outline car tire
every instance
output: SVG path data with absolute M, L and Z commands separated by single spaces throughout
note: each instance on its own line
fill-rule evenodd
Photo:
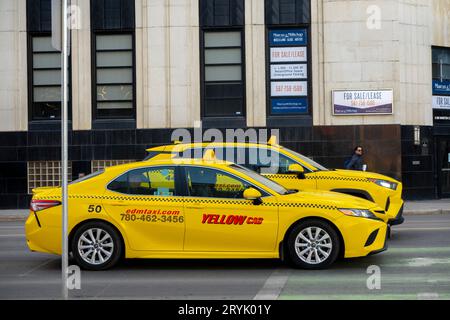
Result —
M 323 269 L 329 267 L 338 257 L 340 249 L 340 243 L 338 235 L 334 228 L 327 222 L 317 219 L 313 219 L 301 222 L 295 226 L 289 234 L 287 240 L 287 249 L 291 264 L 296 268 L 307 269 Z
M 105 222 L 97 221 L 93 221 L 84 224 L 75 231 L 71 245 L 72 253 L 76 263 L 83 269 L 96 271 L 109 269 L 110 268 L 117 264 L 121 257 L 123 248 L 121 239 L 115 228 Z

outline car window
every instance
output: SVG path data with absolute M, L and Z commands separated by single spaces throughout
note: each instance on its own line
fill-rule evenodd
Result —
M 188 187 L 188 192 L 189 196 L 202 197 L 227 198 L 243 198 L 243 193 L 245 189 L 252 186 L 247 182 L 222 171 L 209 168 L 199 167 L 185 167 L 186 176 Z
M 173 153 L 170 151 L 148 151 L 147 155 L 144 159 L 144 161 L 152 159 L 159 155 L 164 154 L 165 154 L 169 155 Z
M 262 184 L 281 195 L 288 194 L 289 190 L 286 189 L 282 186 L 274 181 L 271 180 L 243 166 L 238 165 L 234 164 L 231 164 L 230 167 L 248 176 L 261 184 Z
M 173 167 L 157 167 L 153 168 L 144 168 L 132 170 L 118 177 L 107 186 L 109 190 L 127 194 L 138 195 L 148 195 L 169 196 L 176 195 L 175 188 L 175 176 Z
M 316 171 L 327 171 L 330 170 L 311 159 L 301 154 L 289 149 L 285 148 L 282 148 L 286 151 L 301 159 L 308 164 L 316 169 Z
M 149 160 L 153 158 L 161 153 L 160 151 L 148 151 L 148 152 L 145 158 L 143 159 L 145 160 Z
M 234 163 L 241 165 L 251 170 L 255 171 L 259 173 L 274 174 L 285 174 L 289 172 L 289 166 L 292 164 L 297 164 L 297 162 L 282 154 L 276 151 L 266 148 L 254 148 L 233 148 L 235 157 Z M 310 171 L 309 169 L 305 168 L 305 171 Z M 227 155 L 231 151 L 223 151 L 228 152 Z M 231 146 L 226 149 L 232 148 Z
M 248 148 L 240 147 L 213 147 L 217 159 L 229 161 L 245 167 L 258 173 L 273 174 L 285 174 L 289 172 L 289 166 L 292 164 L 301 164 L 278 152 L 267 148 L 256 148 L 252 147 Z M 183 158 L 201 158 L 205 149 L 206 148 L 195 148 L 187 149 L 183 152 L 178 153 L 176 157 Z M 306 172 L 310 172 L 311 170 L 303 166 Z
M 269 159 L 273 159 L 273 166 L 265 166 L 267 167 L 262 166 L 259 171 L 261 173 L 272 173 L 285 174 L 289 173 L 289 166 L 293 164 L 297 164 L 297 162 L 278 152 L 273 150 L 268 150 L 267 152 Z M 259 153 L 261 154 L 261 150 Z
M 105 170 L 103 169 L 97 171 L 87 175 L 79 178 L 69 183 L 70 185 L 73 184 L 88 180 L 95 177 L 100 175 L 104 173 Z

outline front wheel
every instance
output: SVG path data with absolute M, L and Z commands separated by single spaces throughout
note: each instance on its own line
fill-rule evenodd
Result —
M 294 266 L 298 268 L 309 269 L 323 269 L 328 267 L 337 259 L 340 248 L 340 244 L 338 236 L 336 232 L 329 223 L 316 219 L 302 222 L 295 226 L 289 235 L 287 241 L 288 251 L 290 259 Z
M 122 251 L 122 244 L 119 236 L 116 230 L 108 224 L 98 221 L 86 223 L 76 230 L 72 242 L 72 252 L 76 263 L 84 269 L 91 270 L 104 270 L 113 267 L 120 259 Z

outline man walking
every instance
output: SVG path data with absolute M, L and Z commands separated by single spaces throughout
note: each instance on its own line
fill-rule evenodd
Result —
M 350 159 L 347 160 L 345 164 L 345 169 L 352 170 L 358 170 L 362 171 L 363 169 L 363 163 L 362 158 L 363 150 L 362 146 L 358 146 L 354 148 L 354 152 Z

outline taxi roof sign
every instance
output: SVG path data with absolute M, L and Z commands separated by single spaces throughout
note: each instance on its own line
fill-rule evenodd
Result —
M 272 145 L 277 145 L 277 137 L 274 135 L 272 135 L 269 139 L 267 143 L 267 144 Z
M 205 150 L 203 157 L 203 160 L 210 161 L 215 161 L 217 160 L 215 154 L 214 150 L 212 149 L 209 149 Z

